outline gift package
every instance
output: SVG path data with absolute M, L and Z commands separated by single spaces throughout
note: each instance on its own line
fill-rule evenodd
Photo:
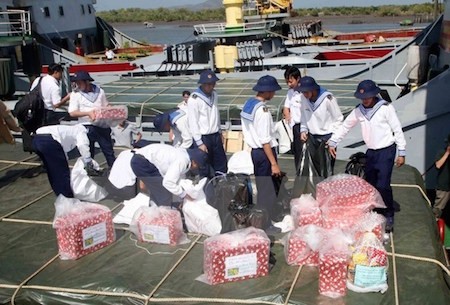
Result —
M 77 199 L 69 198 L 59 195 L 55 203 L 56 213 L 53 223 L 53 227 L 56 231 L 59 253 L 62 260 L 74 260 L 88 254 L 96 251 L 114 242 L 115 238 L 111 211 L 106 207 L 102 205 L 93 203 L 82 202 Z
M 94 109 L 95 115 L 95 119 L 93 124 L 97 126 L 106 128 L 107 127 L 115 127 L 120 123 L 128 118 L 128 110 L 126 106 L 110 106 L 106 107 L 102 107 Z
M 172 209 L 168 207 L 160 206 L 159 208 L 157 205 L 148 207 L 145 206 L 138 209 L 133 216 L 130 226 L 130 231 L 134 233 L 138 237 L 139 241 L 144 242 L 174 245 L 185 243 L 189 241 L 183 230 L 183 226 L 180 212 L 176 209 Z
M 290 207 L 291 215 L 293 219 L 295 227 L 298 227 L 307 225 L 312 224 L 320 226 L 322 223 L 321 211 L 319 207 L 319 203 L 315 200 L 311 194 L 304 194 L 299 198 L 293 199 L 290 203 Z
M 204 259 L 203 266 L 206 282 L 212 285 L 229 282 L 237 281 L 264 276 L 268 274 L 269 270 L 270 240 L 263 230 L 250 227 L 207 238 L 204 242 Z
M 313 225 L 308 225 L 297 228 L 286 235 L 282 242 L 284 246 L 284 253 L 287 264 L 292 265 L 297 265 L 318 266 L 319 262 L 319 255 L 318 248 L 323 233 L 320 227 Z

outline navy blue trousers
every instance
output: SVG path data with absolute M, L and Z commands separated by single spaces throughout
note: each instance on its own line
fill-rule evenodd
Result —
M 276 185 L 274 180 L 272 176 L 271 164 L 264 151 L 261 147 L 257 149 L 252 149 L 251 154 L 252 159 L 254 167 L 254 171 L 255 179 L 257 190 L 257 206 L 262 209 L 266 211 L 271 219 L 274 215 L 274 206 L 277 201 Z M 273 153 L 276 159 L 276 153 L 274 148 L 272 148 Z
M 113 146 L 113 142 L 111 136 L 111 128 L 104 128 L 96 126 L 90 125 L 84 125 L 88 130 L 88 136 L 90 144 L 90 149 L 91 157 L 94 158 L 95 156 L 95 142 L 98 143 L 104 155 L 108 165 L 111 168 L 115 160 L 115 158 Z
M 33 141 L 33 145 L 37 154 L 43 162 L 47 172 L 49 182 L 55 194 L 57 195 L 61 194 L 69 198 L 73 198 L 74 196 L 71 186 L 70 179 L 70 171 L 66 157 L 66 155 L 61 145 L 53 139 L 51 135 L 35 135 Z
M 296 172 L 299 170 L 300 163 L 302 156 L 303 142 L 302 142 L 300 137 L 301 133 L 300 129 L 301 125 L 300 124 L 296 124 L 292 127 L 293 135 L 293 148 L 294 148 L 292 152 L 294 155 L 295 164 Z
M 144 183 L 150 194 L 150 198 L 159 206 L 163 205 L 166 206 L 171 206 L 173 197 L 172 193 L 165 188 L 162 184 L 163 178 L 156 166 L 143 156 L 135 153 L 131 160 L 131 167 L 135 175 Z
M 202 135 L 202 140 L 208 150 L 208 157 L 209 163 L 213 168 L 215 172 L 227 173 L 227 158 L 224 149 L 222 139 L 220 133 L 213 133 L 215 134 Z
M 313 165 L 317 171 L 320 177 L 326 178 L 333 175 L 334 171 L 335 159 L 331 157 L 327 147 L 326 143 L 330 138 L 332 134 L 322 135 L 315 135 L 309 134 L 307 147 L 310 153 Z
M 368 149 L 366 153 L 365 179 L 379 191 L 387 208 L 383 213 L 386 217 L 394 216 L 394 206 L 393 195 L 391 185 L 391 179 L 396 151 L 396 145 L 394 144 L 390 146 L 382 149 L 374 150 Z

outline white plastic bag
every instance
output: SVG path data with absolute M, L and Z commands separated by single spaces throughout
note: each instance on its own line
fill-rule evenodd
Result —
M 124 206 L 120 212 L 113 218 L 113 222 L 117 224 L 125 224 L 130 225 L 134 214 L 140 207 L 144 206 L 149 207 L 147 206 L 157 205 L 152 201 L 150 200 L 149 196 L 143 193 L 138 193 L 135 197 L 129 200 L 125 200 L 123 203 Z
M 183 188 L 192 199 L 185 199 L 183 205 L 182 209 L 184 216 L 186 226 L 189 232 L 192 232 L 204 234 L 210 236 L 219 235 L 222 229 L 222 225 L 218 211 L 207 203 L 203 188 L 206 182 L 206 178 L 203 178 L 197 185 L 193 185 L 191 180 L 184 180 L 180 182 Z
M 106 197 L 108 194 L 105 189 L 95 183 L 88 175 L 84 168 L 84 164 L 81 158 L 78 158 L 71 172 L 71 185 L 74 195 L 74 197 L 84 201 L 93 202 L 98 202 Z M 98 163 L 94 160 L 92 160 L 95 169 L 99 169 Z

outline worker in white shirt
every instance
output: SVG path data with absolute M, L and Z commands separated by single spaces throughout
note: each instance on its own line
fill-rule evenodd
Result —
M 207 166 L 208 158 L 206 153 L 197 148 L 187 150 L 164 144 L 151 144 L 142 148 L 131 151 L 122 152 L 111 170 L 109 177 L 110 182 L 115 186 L 121 188 L 131 185 L 134 185 L 137 179 L 143 182 L 150 195 L 150 199 L 154 201 L 157 205 L 171 206 L 174 201 L 173 196 L 184 198 L 188 195 L 181 186 L 179 182 L 189 170 L 196 171 L 202 170 Z M 123 159 L 122 154 L 126 154 Z
M 213 71 L 209 70 L 204 70 L 201 74 L 198 82 L 200 85 L 190 96 L 187 102 L 188 125 L 195 145 L 200 149 L 207 153 L 209 158 L 209 162 L 216 172 L 227 173 L 227 160 L 223 145 L 223 141 L 220 129 L 221 124 L 218 103 L 218 98 L 217 93 L 214 89 L 217 81 L 219 80 Z
M 335 161 L 331 156 L 328 151 L 326 144 L 334 131 L 341 126 L 343 120 L 343 116 L 337 102 L 336 98 L 328 91 L 317 84 L 314 78 L 307 76 L 300 79 L 300 85 L 295 89 L 304 95 L 305 99 L 301 105 L 301 138 L 303 142 L 307 142 L 307 150 L 311 157 L 315 169 L 320 177 L 326 178 L 333 175 Z
M 185 89 L 182 93 L 182 101 L 176 106 L 179 108 L 184 110 L 187 106 L 187 102 L 190 96 L 191 92 L 186 90 Z
M 281 89 L 276 79 L 272 76 L 266 75 L 259 79 L 253 89 L 257 92 L 256 96 L 251 98 L 246 101 L 241 112 L 241 117 L 242 129 L 245 143 L 252 148 L 251 153 L 253 164 L 257 190 L 257 206 L 268 213 L 269 217 L 272 221 L 278 221 L 278 219 L 274 219 L 274 209 L 277 199 L 277 195 L 275 178 L 281 175 L 280 167 L 277 161 L 277 157 L 275 149 L 278 144 L 275 137 L 274 125 L 271 113 L 266 104 L 269 101 L 274 97 L 276 91 Z M 267 234 L 278 233 L 279 231 L 269 223 L 265 224 Z
M 192 147 L 193 142 L 192 137 L 189 130 L 188 121 L 187 115 L 185 111 L 181 109 L 174 110 L 168 111 L 164 113 L 156 115 L 153 122 L 155 127 L 156 131 L 161 132 L 167 132 L 171 131 L 173 136 L 172 141 L 173 146 L 187 149 Z
M 300 163 L 303 144 L 301 140 L 301 133 L 300 129 L 301 117 L 301 104 L 304 97 L 302 93 L 295 90 L 299 83 L 301 76 L 301 74 L 298 68 L 290 66 L 285 70 L 284 76 L 286 83 L 289 87 L 285 100 L 283 110 L 284 119 L 287 121 L 288 125 L 292 130 L 293 151 L 296 171 L 298 171 L 299 163 Z
M 336 148 L 338 144 L 351 128 L 360 122 L 361 126 L 363 139 L 368 148 L 366 154 L 365 179 L 379 191 L 387 208 L 382 212 L 386 218 L 386 232 L 392 231 L 394 224 L 394 204 L 391 183 L 391 178 L 394 161 L 398 168 L 405 163 L 406 150 L 406 143 L 400 122 L 393 106 L 379 96 L 380 88 L 371 80 L 365 80 L 360 82 L 354 94 L 354 96 L 362 101 L 347 117 L 340 128 L 335 131 L 329 141 L 329 152 L 336 159 Z
M 92 123 L 95 121 L 95 109 L 108 106 L 109 104 L 104 90 L 97 85 L 92 83 L 93 79 L 88 72 L 82 70 L 77 72 L 71 77 L 71 81 L 76 83 L 77 88 L 75 92 L 73 92 L 71 102 L 69 106 L 69 114 L 73 117 L 78 118 L 78 122 L 84 125 L 88 130 L 88 135 L 90 143 L 90 150 L 92 159 L 95 155 L 95 143 L 97 141 L 104 155 L 108 165 L 111 168 L 115 160 L 112 137 L 111 139 L 111 128 L 96 126 Z
M 70 93 L 63 97 L 61 97 L 61 91 L 60 84 L 63 74 L 63 67 L 59 64 L 53 63 L 48 66 L 47 75 L 35 79 L 32 84 L 30 90 L 33 90 L 40 82 L 41 89 L 41 93 L 44 101 L 45 113 L 45 125 L 54 125 L 59 124 L 61 120 L 67 116 L 67 112 L 60 110 L 62 106 L 66 105 L 70 98 Z
M 115 57 L 116 55 L 113 50 L 112 50 L 108 48 L 105 49 L 105 54 L 106 58 L 108 61 L 112 61 Z
M 67 153 L 77 147 L 79 151 L 87 172 L 91 176 L 97 176 L 102 175 L 100 171 L 95 169 L 89 151 L 89 140 L 87 136 L 87 129 L 81 125 L 54 125 L 52 126 L 45 126 L 37 129 L 36 134 L 33 139 L 33 145 L 37 154 L 43 162 L 46 169 L 50 184 L 55 194 L 57 195 L 61 194 L 69 198 L 73 198 L 73 193 L 70 181 L 70 171 L 67 159 Z

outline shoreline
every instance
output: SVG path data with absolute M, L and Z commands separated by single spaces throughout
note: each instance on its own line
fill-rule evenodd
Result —
M 305 22 L 321 20 L 323 26 L 331 25 L 352 24 L 377 24 L 390 23 L 397 24 L 401 21 L 407 19 L 414 20 L 416 16 L 384 16 L 382 17 L 370 15 L 351 15 L 349 16 L 339 16 L 301 17 L 293 17 L 287 18 L 287 21 Z M 160 21 L 153 21 L 149 20 L 148 22 L 152 22 L 155 26 L 168 25 L 168 24 L 173 25 L 180 27 L 190 27 L 198 24 L 217 23 L 226 22 L 224 21 L 215 20 L 207 21 L 172 21 L 168 22 Z M 121 22 L 119 23 L 110 23 L 113 24 L 119 25 L 140 24 L 144 24 L 144 22 Z

